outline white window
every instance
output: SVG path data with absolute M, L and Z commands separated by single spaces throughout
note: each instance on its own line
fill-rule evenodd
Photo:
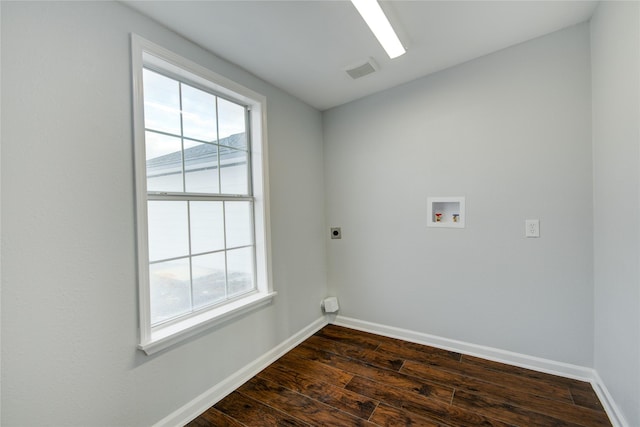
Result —
M 268 212 L 266 177 L 265 97 L 258 94 L 133 34 L 132 39 L 134 93 L 134 116 L 140 320 L 140 348 L 149 354 L 168 347 L 215 324 L 269 302 L 275 293 L 271 289 L 268 256 Z

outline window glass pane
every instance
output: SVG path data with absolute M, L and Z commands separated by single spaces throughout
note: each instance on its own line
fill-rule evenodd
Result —
M 218 146 L 213 144 L 198 143 L 191 141 L 185 140 L 185 149 L 184 153 L 185 159 L 185 183 L 187 192 L 204 193 L 219 193 L 218 158 Z
M 254 273 L 253 272 L 254 265 L 253 254 L 253 247 L 231 250 L 227 252 L 227 269 L 228 291 L 228 296 L 230 297 L 251 291 L 254 287 L 253 282 Z
M 221 138 L 218 143 L 223 146 L 242 149 L 245 150 L 247 145 L 246 137 L 246 133 L 238 133 L 229 136 L 225 138 Z
M 255 244 L 251 188 L 250 125 L 246 106 L 218 97 L 185 78 L 184 82 L 163 75 L 160 68 L 158 72 L 143 68 L 145 163 L 146 171 L 147 197 L 147 228 L 140 233 L 148 235 L 149 300 L 151 325 L 159 329 L 165 321 L 179 320 L 194 314 L 194 310 L 203 310 L 256 291 Z M 151 68 L 161 67 L 158 61 Z M 149 328 L 145 318 L 143 327 Z
M 218 117 L 220 144 L 242 149 L 246 149 L 246 116 L 245 107 L 218 97 Z
M 150 279 L 151 325 L 186 313 L 191 312 L 191 292 L 189 266 L 189 258 L 153 264 L 149 266 Z
M 183 134 L 185 137 L 197 139 L 208 142 L 217 142 L 216 115 L 216 97 L 206 92 L 183 84 L 182 89 Z
M 147 191 L 154 191 L 179 192 L 183 191 L 182 168 L 182 159 L 181 142 L 180 138 L 173 137 L 147 131 L 145 135 L 146 158 L 147 180 Z
M 195 254 L 224 249 L 224 229 L 223 202 L 193 201 L 190 204 L 191 226 L 191 253 Z
M 179 87 L 178 82 L 147 69 L 143 69 L 144 106 L 145 128 L 180 135 L 180 110 Z
M 226 244 L 227 248 L 251 245 L 253 243 L 252 214 L 252 203 L 247 201 L 226 201 L 225 206 L 226 238 Z
M 221 194 L 227 194 L 248 195 L 248 163 L 247 152 L 228 148 L 221 147 L 220 152 Z
M 180 257 L 189 255 L 187 211 L 187 201 L 148 201 L 148 208 L 149 257 L 151 262 L 164 259 Z
M 192 260 L 193 285 L 193 304 L 195 309 L 221 301 L 226 298 L 225 252 L 217 253 L 193 257 Z

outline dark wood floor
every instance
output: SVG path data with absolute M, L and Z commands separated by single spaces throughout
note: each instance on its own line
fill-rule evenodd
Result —
M 590 384 L 425 346 L 332 325 L 328 325 L 250 380 L 189 424 L 193 426 L 449 426 L 612 426 Z

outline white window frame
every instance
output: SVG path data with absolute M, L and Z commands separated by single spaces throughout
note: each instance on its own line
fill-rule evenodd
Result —
M 133 33 L 131 37 L 133 85 L 134 157 L 135 164 L 137 255 L 140 327 L 139 348 L 149 355 L 172 346 L 185 339 L 223 322 L 270 303 L 276 294 L 273 289 L 271 277 L 268 187 L 268 171 L 266 117 L 266 98 L 261 95 L 202 66 L 180 56 Z M 171 322 L 152 327 L 150 310 L 149 264 L 147 213 L 147 189 L 144 111 L 143 70 L 145 66 L 163 70 L 181 79 L 201 86 L 244 105 L 250 110 L 250 125 L 251 186 L 253 194 L 256 265 L 256 291 L 241 297 Z

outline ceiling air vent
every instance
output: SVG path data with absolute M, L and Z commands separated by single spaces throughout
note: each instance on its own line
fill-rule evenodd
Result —
M 378 68 L 376 62 L 371 58 L 369 58 L 363 62 L 359 63 L 356 65 L 349 67 L 345 70 L 348 75 L 353 79 L 357 79 L 377 71 Z

